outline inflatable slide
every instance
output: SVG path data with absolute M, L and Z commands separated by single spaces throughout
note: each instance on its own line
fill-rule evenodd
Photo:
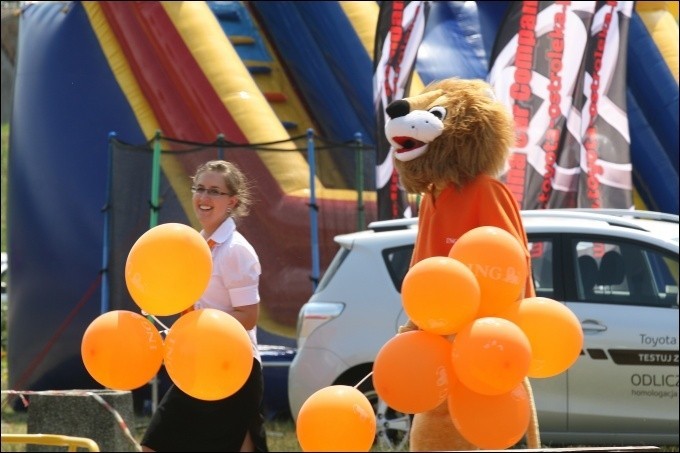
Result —
M 9 224 L 10 289 L 9 386 L 14 389 L 63 389 L 96 387 L 80 360 L 80 342 L 87 325 L 105 309 L 138 309 L 129 301 L 112 300 L 107 307 L 101 290 L 104 279 L 114 274 L 102 260 L 108 202 L 106 181 L 110 179 L 110 135 L 128 144 L 149 144 L 160 130 L 163 136 L 191 143 L 213 143 L 219 135 L 242 147 L 225 153 L 256 180 L 256 207 L 241 229 L 262 256 L 262 341 L 292 344 L 297 312 L 313 291 L 310 209 L 318 210 L 318 251 L 322 272 L 335 254 L 334 235 L 357 229 L 356 154 L 348 145 L 337 153 L 319 153 L 316 175 L 310 176 L 308 156 L 299 149 L 309 128 L 316 134 L 316 145 L 352 143 L 359 136 L 368 149 L 376 141 L 375 116 L 372 105 L 372 59 L 378 8 L 375 2 L 87 2 L 45 2 L 30 4 L 21 12 L 10 141 Z M 639 120 L 631 131 L 637 191 L 648 208 L 678 213 L 677 80 L 666 84 L 667 67 L 655 39 L 642 24 L 638 36 L 630 39 L 629 72 L 637 57 L 651 60 L 631 75 L 630 96 L 638 102 Z M 485 77 L 487 58 L 507 2 L 434 2 L 411 89 L 440 77 Z M 191 211 L 189 176 L 204 157 L 218 157 L 217 152 L 175 153 L 170 145 L 161 163 L 165 198 L 160 220 L 183 222 L 198 228 Z M 363 153 L 365 224 L 375 219 L 374 162 L 370 153 Z M 149 178 L 146 165 L 129 165 L 115 175 L 128 189 Z M 122 263 L 130 247 L 120 245 L 109 251 Z M 132 205 L 115 206 L 135 220 Z M 108 282 L 124 293 L 123 281 L 112 279 Z M 135 195 L 142 204 L 148 203 L 146 192 Z M 265 149 L 247 146 L 274 142 Z M 146 217 L 138 221 L 142 229 L 149 225 Z M 317 198 L 313 207 L 310 198 L 312 186 Z
M 297 151 L 285 126 L 296 123 L 302 131 L 323 123 L 328 139 L 350 141 L 359 131 L 370 144 L 366 126 L 360 127 L 356 106 L 342 106 L 340 88 L 318 79 L 315 96 L 327 113 L 314 121 L 300 115 L 287 124 L 277 117 L 266 96 L 276 101 L 282 96 L 259 87 L 222 28 L 217 17 L 205 2 L 139 2 L 135 3 L 77 2 L 68 5 L 54 4 L 31 5 L 22 12 L 22 28 L 36 31 L 19 36 L 19 47 L 24 51 L 18 61 L 12 124 L 10 173 L 14 174 L 10 200 L 11 219 L 12 295 L 9 324 L 28 328 L 11 328 L 11 387 L 28 388 L 93 385 L 79 360 L 79 342 L 86 327 L 99 313 L 102 304 L 97 301 L 102 277 L 101 261 L 103 221 L 108 162 L 106 137 L 112 132 L 127 143 L 146 143 L 158 132 L 177 139 L 210 144 L 221 133 L 231 142 L 241 144 L 279 142 L 277 150 L 235 153 L 230 157 L 256 180 L 257 208 L 242 228 L 262 257 L 263 333 L 268 331 L 292 341 L 297 311 L 312 292 L 310 244 L 310 171 L 303 155 Z M 334 214 L 321 224 L 318 241 L 322 268 L 326 268 L 335 251 L 332 236 L 356 229 L 356 192 L 338 188 L 327 188 L 313 177 L 319 212 Z M 177 158 L 170 153 L 163 165 L 163 173 L 181 210 L 173 220 L 196 225 L 190 208 L 189 177 L 200 162 L 192 155 Z M 132 169 L 126 176 L 131 181 L 148 178 L 150 174 Z M 34 181 L 45 187 L 45 197 L 32 197 L 43 190 L 30 189 Z M 137 309 L 129 303 L 123 305 L 111 304 L 108 309 Z M 268 68 L 284 73 L 272 55 Z M 356 43 L 370 69 L 370 61 L 358 38 Z M 129 249 L 111 250 L 113 256 L 126 254 Z M 348 133 L 337 128 L 345 118 Z M 299 101 L 293 100 L 293 111 L 301 111 Z M 335 93 L 334 105 L 323 99 Z M 34 76 L 54 72 L 48 80 Z M 35 285 L 34 278 L 42 279 L 45 284 Z M 110 283 L 121 286 L 121 279 Z

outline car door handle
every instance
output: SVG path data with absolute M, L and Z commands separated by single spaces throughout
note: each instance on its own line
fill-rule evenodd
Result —
M 607 326 L 603 325 L 599 321 L 592 319 L 587 319 L 582 321 L 581 325 L 584 332 L 603 332 L 607 330 Z

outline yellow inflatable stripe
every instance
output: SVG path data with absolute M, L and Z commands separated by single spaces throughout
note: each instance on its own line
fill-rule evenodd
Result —
M 674 6 L 676 12 L 675 17 L 677 17 L 677 1 L 637 1 L 635 7 L 637 12 L 639 13 L 643 11 L 653 11 L 662 10 L 672 12 L 673 6 Z
M 128 61 L 119 43 L 98 3 L 94 1 L 84 1 L 83 5 L 91 25 L 115 78 L 128 101 L 147 141 L 153 139 L 156 133 L 160 128 L 159 123 L 154 113 L 142 91 L 132 71 Z M 176 193 L 181 206 L 194 228 L 200 228 L 192 209 L 190 188 L 186 179 L 186 173 L 173 156 L 164 155 L 161 161 L 162 169 Z
M 270 74 L 253 74 L 253 79 L 263 94 L 270 92 L 283 94 L 286 98 L 285 102 L 269 102 L 278 119 L 294 123 L 297 127 L 290 129 L 286 129 L 290 135 L 302 135 L 314 124 L 302 102 L 297 90 L 293 87 L 279 58 L 268 39 L 264 39 L 265 34 L 259 25 L 255 22 L 258 32 L 263 38 L 263 42 L 273 61 L 269 65 L 273 68 Z M 328 184 L 332 187 L 346 187 L 346 182 L 330 152 L 316 153 L 318 168 L 323 168 L 325 174 L 321 184 Z M 244 60 L 245 64 L 249 65 L 250 61 Z
M 635 188 L 633 191 L 633 204 L 636 210 L 648 210 L 648 208 L 644 201 L 641 197 L 639 193 Z
M 676 21 L 677 23 L 678 19 L 679 9 L 679 4 L 680 2 L 676 1 L 668 1 L 666 2 L 668 11 L 670 12 Z
M 161 2 L 165 10 L 200 67 L 234 120 L 238 125 L 249 143 L 255 143 L 290 140 L 290 137 L 255 83 L 247 69 L 221 28 L 214 15 L 205 2 Z M 286 194 L 308 186 L 308 175 L 306 162 L 300 154 L 295 152 L 288 153 L 259 151 L 258 154 Z M 290 141 L 276 146 L 283 150 L 294 150 L 295 146 Z
M 379 14 L 379 7 L 377 3 L 373 1 L 340 1 L 339 3 L 354 28 L 370 58 L 373 61 L 375 41 L 375 36 Z M 408 96 L 418 94 L 423 91 L 424 85 L 417 71 L 414 71 Z
M 159 128 L 159 124 L 152 109 L 144 96 L 130 67 L 128 61 L 107 21 L 106 17 L 99 6 L 99 2 L 91 1 L 84 1 L 83 5 L 102 49 L 117 81 L 129 102 L 147 140 L 152 139 Z
M 652 1 L 648 2 L 636 2 L 636 9 L 657 46 L 677 83 L 679 80 L 679 67 L 680 63 L 679 52 L 679 35 L 677 17 L 677 8 L 678 2 L 658 1 Z M 668 9 L 674 6 L 675 10 L 674 14 Z
M 354 28 L 368 55 L 372 60 L 374 54 L 375 36 L 377 21 L 379 14 L 379 7 L 377 2 L 373 1 L 338 1 L 341 7 Z
M 249 143 L 260 143 L 290 139 L 289 135 L 266 100 L 235 50 L 227 38 L 206 2 L 181 2 L 167 1 L 162 3 L 163 7 L 200 67 L 234 120 L 240 127 Z M 306 161 L 290 141 L 275 146 L 280 149 L 292 151 L 285 153 L 274 151 L 257 151 L 260 157 L 286 195 L 309 197 L 309 168 Z M 358 197 L 354 191 L 324 188 L 320 181 L 315 176 L 315 186 L 318 198 L 331 198 L 337 200 L 354 200 Z
M 146 139 L 150 141 L 161 127 L 152 109 L 141 89 L 123 51 L 98 3 L 93 1 L 85 1 L 83 5 L 102 50 L 117 81 L 128 101 Z M 298 152 L 293 151 L 289 153 L 260 151 L 259 154 L 286 195 L 309 198 L 309 176 L 307 163 Z M 200 228 L 200 224 L 196 221 L 191 204 L 191 195 L 186 178 L 186 172 L 178 163 L 174 157 L 165 154 L 161 161 L 163 171 L 176 193 L 184 211 L 194 228 Z M 248 120 L 259 126 L 256 131 L 262 135 L 275 129 L 273 125 L 279 125 L 278 135 L 251 136 L 248 141 L 257 142 L 265 142 L 290 138 L 283 127 L 277 119 L 264 120 L 255 114 L 247 115 L 250 105 L 246 103 L 240 107 L 245 111 Z M 358 199 L 355 191 L 332 189 L 326 189 L 318 180 L 315 187 L 318 198 L 352 201 Z M 170 2 L 174 12 L 179 14 L 178 8 L 200 5 L 205 5 L 210 19 L 214 21 L 214 15 L 203 2 Z M 217 39 L 226 38 L 220 27 L 219 32 L 204 43 L 194 41 L 193 46 L 205 47 Z M 241 65 L 245 70 L 234 78 L 253 82 L 237 55 L 232 63 Z M 230 97 L 247 98 L 249 91 L 237 90 Z M 366 202 L 375 201 L 375 192 L 365 192 L 363 197 Z M 233 75 L 234 68 L 230 66 L 226 69 L 220 65 L 214 65 L 220 67 L 223 74 Z M 253 97 L 264 99 L 259 90 L 255 87 Z M 294 149 L 294 145 L 290 143 L 280 148 Z M 265 99 L 264 105 L 272 112 Z M 251 128 L 245 128 L 244 134 Z

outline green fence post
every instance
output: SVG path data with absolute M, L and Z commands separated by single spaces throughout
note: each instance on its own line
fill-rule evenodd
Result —
M 160 139 L 161 135 L 160 131 L 156 131 L 153 150 L 152 170 L 151 195 L 150 229 L 157 226 L 158 222 L 159 208 L 160 210 L 159 201 L 160 171 L 161 149 Z

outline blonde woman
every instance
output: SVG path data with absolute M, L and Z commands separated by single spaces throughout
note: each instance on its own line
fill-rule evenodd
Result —
M 229 162 L 215 159 L 200 166 L 193 177 L 193 209 L 202 227 L 201 234 L 212 248 L 213 271 L 205 292 L 194 305 L 193 309 L 211 308 L 225 311 L 238 320 L 248 332 L 252 343 L 254 356 L 251 374 L 242 388 L 232 396 L 216 401 L 207 401 L 194 398 L 172 385 L 160 403 L 142 440 L 143 451 L 249 451 L 268 452 L 262 412 L 263 384 L 261 361 L 257 346 L 256 329 L 259 313 L 259 278 L 261 271 L 258 255 L 248 241 L 236 228 L 236 221 L 249 213 L 251 201 L 250 183 L 237 166 Z

